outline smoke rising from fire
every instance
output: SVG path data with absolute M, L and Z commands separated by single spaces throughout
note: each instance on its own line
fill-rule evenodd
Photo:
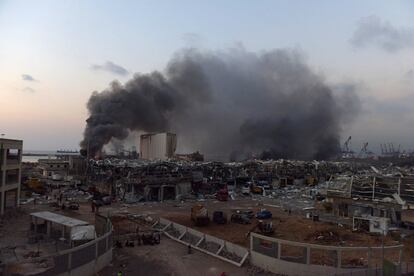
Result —
M 312 71 L 298 50 L 279 49 L 261 53 L 251 53 L 239 47 L 225 51 L 205 51 L 193 49 L 179 50 L 170 61 L 163 72 L 156 71 L 148 74 L 135 74 L 133 78 L 123 85 L 115 81 L 105 91 L 92 93 L 87 105 L 90 116 L 87 121 L 81 148 L 90 150 L 91 157 L 114 138 L 121 140 L 125 139 L 131 131 L 154 132 L 170 131 L 178 134 L 180 150 L 200 150 L 213 159 L 241 159 L 252 153 L 259 154 L 266 158 L 327 159 L 338 153 L 340 145 L 340 136 L 342 128 L 358 111 L 359 101 L 352 89 L 335 89 L 326 84 L 322 77 Z

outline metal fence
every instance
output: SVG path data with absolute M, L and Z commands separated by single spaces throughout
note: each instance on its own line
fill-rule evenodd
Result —
M 381 276 L 388 275 L 392 276 L 396 275 L 407 276 L 414 276 L 414 262 L 405 262 L 400 265 L 401 266 L 396 266 L 394 270 L 386 269 L 384 270 L 384 274 L 381 267 L 371 268 L 359 271 L 355 271 L 338 274 L 335 274 L 335 276 Z
M 43 276 L 53 276 L 58 275 L 72 271 L 84 265 L 92 262 L 96 263 L 102 255 L 111 250 L 113 246 L 112 241 L 112 225 L 109 219 L 105 219 L 106 227 L 102 228 L 107 232 L 101 236 L 89 242 L 73 248 L 60 252 L 56 254 L 35 259 L 29 262 L 33 263 L 48 259 L 53 265 L 51 268 L 43 272 L 30 275 Z M 27 261 L 22 263 L 30 263 Z M 9 275 L 6 271 L 5 275 Z
M 251 236 L 251 243 L 252 263 L 265 269 L 269 269 L 276 273 L 285 273 L 288 267 L 298 270 L 293 274 L 302 275 L 315 275 L 322 271 L 327 275 L 381 275 L 382 269 L 381 261 L 383 260 L 390 265 L 384 267 L 389 270 L 391 274 L 385 275 L 404 275 L 412 271 L 410 266 L 402 261 L 402 257 L 403 245 L 388 246 L 380 247 L 351 247 L 331 246 L 301 243 L 273 238 L 253 233 Z

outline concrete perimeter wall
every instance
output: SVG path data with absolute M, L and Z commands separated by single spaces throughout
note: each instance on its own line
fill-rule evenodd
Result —
M 372 256 L 378 253 L 383 249 L 380 247 L 347 247 L 325 246 L 320 245 L 295 242 L 273 238 L 253 233 L 250 235 L 250 258 L 251 264 L 277 274 L 292 275 L 376 275 L 371 273 L 378 270 L 373 268 L 371 255 Z M 367 264 L 363 264 L 359 266 L 350 266 L 344 262 L 345 256 L 349 257 L 349 254 L 362 255 L 367 256 Z M 398 272 L 401 264 L 401 260 L 403 245 L 397 245 L 395 246 L 387 246 L 383 248 L 386 255 L 388 251 L 395 250 L 399 253 L 399 259 L 396 264 L 397 269 L 396 273 Z M 329 260 L 329 264 L 314 264 L 315 260 L 319 261 L 322 259 Z

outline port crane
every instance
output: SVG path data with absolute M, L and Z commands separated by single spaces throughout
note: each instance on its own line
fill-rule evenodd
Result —
M 381 150 L 382 155 L 386 156 L 395 157 L 399 156 L 401 152 L 401 145 L 400 143 L 397 150 L 396 150 L 393 143 L 383 143 L 385 144 L 380 144 Z
M 350 148 L 351 141 L 352 137 L 350 135 L 347 140 L 344 143 L 342 149 L 342 157 L 345 158 L 352 158 L 354 153 Z
M 368 147 L 369 143 L 368 142 L 364 142 L 362 147 L 357 157 L 360 158 L 365 157 L 369 157 L 373 155 L 373 152 L 369 150 L 368 151 Z

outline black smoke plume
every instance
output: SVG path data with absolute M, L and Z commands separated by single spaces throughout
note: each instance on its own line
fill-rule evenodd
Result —
M 237 48 L 232 50 L 215 52 L 190 49 L 182 50 L 176 53 L 163 72 L 155 72 L 148 74 L 137 74 L 124 85 L 114 81 L 109 88 L 99 93 L 94 91 L 87 104 L 90 116 L 87 122 L 81 147 L 90 151 L 91 157 L 114 138 L 121 140 L 127 138 L 130 131 L 153 132 L 171 131 L 178 134 L 180 151 L 200 150 L 212 159 L 241 159 L 252 154 L 258 154 L 265 158 L 328 159 L 340 151 L 340 136 L 343 126 L 358 112 L 359 100 L 350 88 L 339 92 L 330 86 L 306 64 L 303 57 L 299 51 L 282 49 L 256 54 Z

